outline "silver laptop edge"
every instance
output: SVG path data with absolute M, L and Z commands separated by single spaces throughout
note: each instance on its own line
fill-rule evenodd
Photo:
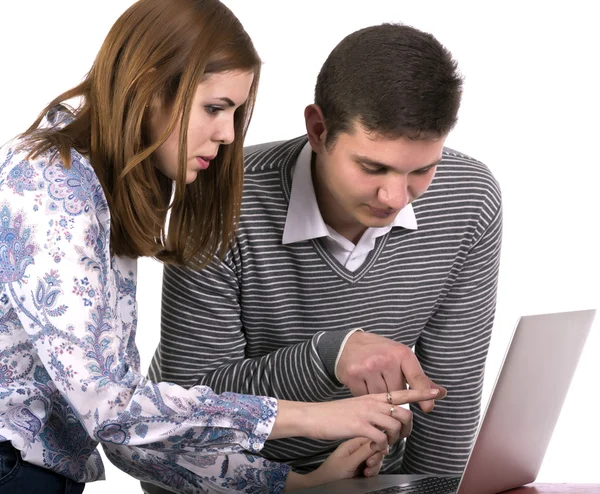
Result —
M 495 493 L 532 482 L 536 479 L 567 394 L 594 319 L 595 309 L 578 311 L 522 316 L 515 326 L 478 429 L 467 463 L 456 494 L 480 494 Z M 543 414 L 540 408 L 543 404 Z

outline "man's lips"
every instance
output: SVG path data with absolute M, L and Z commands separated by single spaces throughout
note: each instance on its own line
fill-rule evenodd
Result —
M 386 218 L 396 213 L 397 211 L 393 209 L 385 209 L 375 208 L 371 206 L 368 206 L 368 207 L 370 211 L 374 216 L 382 218 Z

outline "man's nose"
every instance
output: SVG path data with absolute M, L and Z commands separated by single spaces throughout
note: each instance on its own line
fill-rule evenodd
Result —
M 407 180 L 405 176 L 399 175 L 388 177 L 385 183 L 379 188 L 378 195 L 378 199 L 381 203 L 383 205 L 395 210 L 401 210 L 407 205 L 408 199 Z

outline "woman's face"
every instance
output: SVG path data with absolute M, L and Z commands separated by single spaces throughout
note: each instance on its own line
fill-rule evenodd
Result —
M 196 179 L 198 172 L 207 169 L 219 150 L 220 145 L 233 143 L 234 137 L 234 111 L 247 100 L 254 76 L 252 71 L 231 71 L 210 74 L 198 85 L 193 98 L 190 114 L 187 137 L 186 172 L 186 184 L 192 183 Z M 179 121 L 165 142 L 156 151 L 158 162 L 157 167 L 164 175 L 173 180 L 177 179 L 179 162 L 178 153 L 180 126 Z M 159 138 L 166 128 L 170 117 L 170 108 L 153 110 L 150 115 L 150 125 L 153 139 Z

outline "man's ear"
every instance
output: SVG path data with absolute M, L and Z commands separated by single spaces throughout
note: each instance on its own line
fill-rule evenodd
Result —
M 313 151 L 318 154 L 324 150 L 327 133 L 326 129 L 325 120 L 321 108 L 315 104 L 311 104 L 306 107 L 304 112 L 306 128 L 309 141 Z

